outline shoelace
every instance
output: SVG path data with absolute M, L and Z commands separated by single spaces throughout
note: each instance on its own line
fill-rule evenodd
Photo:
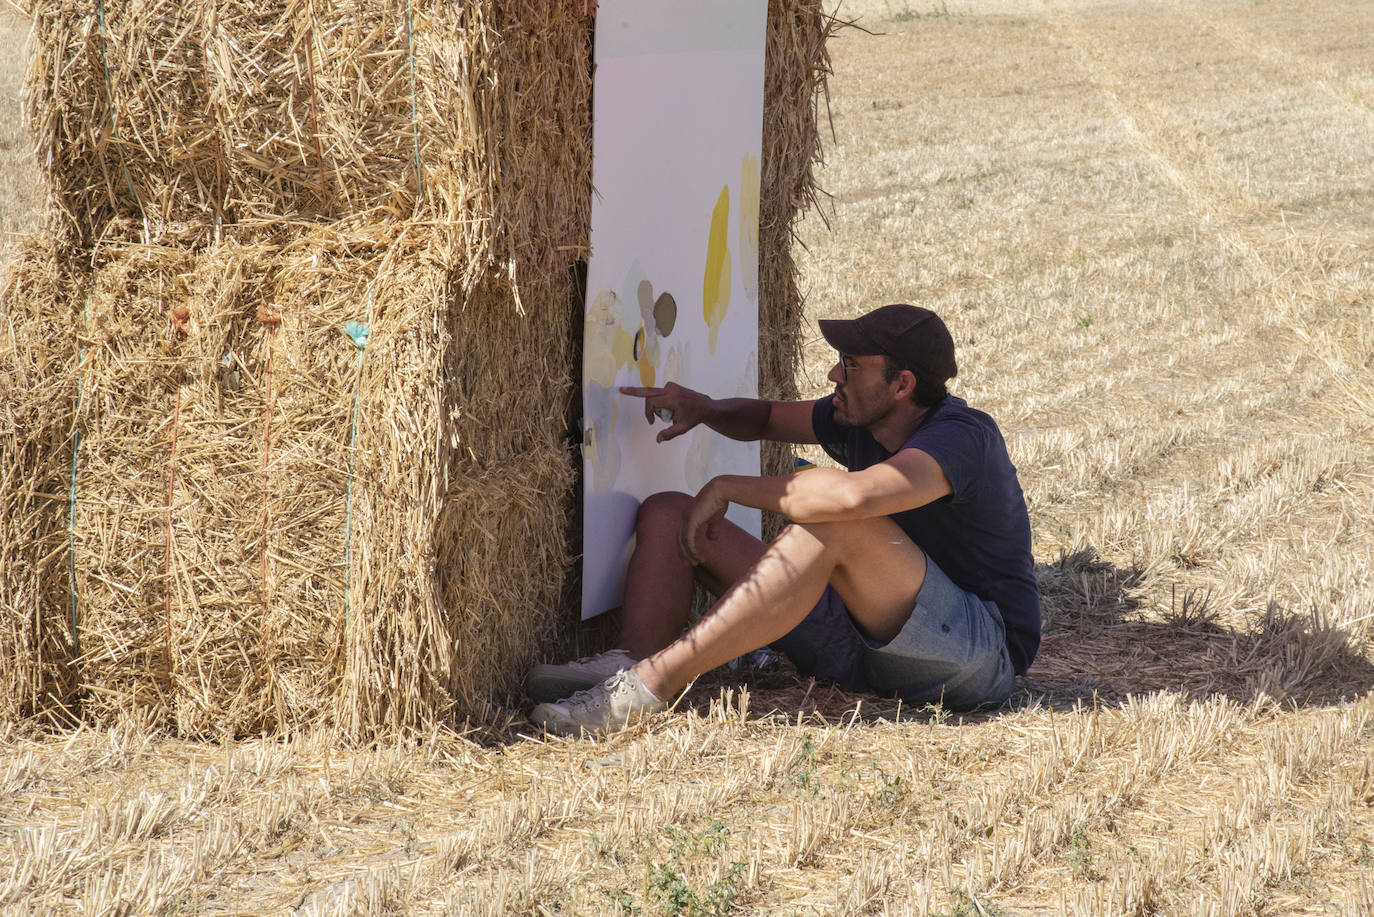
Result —
M 627 682 L 630 674 L 628 669 L 623 669 L 596 686 L 578 691 L 561 702 L 570 710 L 575 706 L 589 706 L 598 701 L 592 696 L 600 691 L 603 695 L 599 702 L 605 703 L 613 692 Z

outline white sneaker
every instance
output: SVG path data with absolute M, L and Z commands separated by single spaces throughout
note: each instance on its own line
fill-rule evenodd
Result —
M 647 689 L 632 670 L 627 669 L 616 674 L 597 685 L 556 703 L 546 703 L 536 706 L 530 715 L 531 722 L 554 734 L 575 736 L 583 734 L 608 733 L 622 729 L 639 719 L 665 709 L 667 704 Z
M 548 702 L 570 697 L 574 693 L 594 687 L 618 672 L 628 669 L 637 661 L 622 649 L 615 649 L 610 651 L 587 657 L 560 665 L 540 664 L 531 668 L 526 677 L 526 693 L 535 702 Z

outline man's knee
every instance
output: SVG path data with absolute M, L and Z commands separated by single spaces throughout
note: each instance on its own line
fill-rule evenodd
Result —
M 863 550 L 875 545 L 893 541 L 890 529 L 895 527 L 887 516 L 868 519 L 797 523 L 790 523 L 783 533 L 810 538 L 835 551 L 854 549 Z M 905 535 L 898 530 L 903 540 L 908 540 Z
M 675 531 L 681 523 L 682 516 L 693 498 L 685 493 L 669 491 L 656 493 L 643 500 L 636 516 L 636 532 L 642 533 L 668 527 Z

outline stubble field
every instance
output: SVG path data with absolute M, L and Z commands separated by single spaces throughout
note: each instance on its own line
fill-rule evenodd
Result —
M 0 725 L 0 912 L 22 914 L 752 913 L 993 914 L 1374 914 L 1374 59 L 1374 5 L 1356 0 L 1132 3 L 851 0 L 839 13 L 860 23 L 833 41 L 832 136 L 820 181 L 834 199 L 801 227 L 800 261 L 812 316 L 846 315 L 902 299 L 941 311 L 955 334 L 962 369 L 953 389 L 1000 421 L 1029 499 L 1046 619 L 1044 648 L 1009 709 L 972 720 L 850 695 L 769 671 L 748 682 L 731 673 L 694 688 L 671 715 L 601 743 L 541 739 L 523 726 L 518 709 L 496 723 L 383 749 L 343 750 L 324 735 L 206 744 L 164 737 L 136 720 L 53 735 L 24 724 Z M 3 54 L 0 223 L 7 232 L 33 224 L 33 174 L 16 152 L 20 22 L 0 15 Z M 804 395 L 823 395 L 832 355 L 818 339 L 808 346 Z

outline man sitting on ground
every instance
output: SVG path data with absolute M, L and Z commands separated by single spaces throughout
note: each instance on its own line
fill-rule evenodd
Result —
M 701 423 L 732 439 L 816 443 L 849 470 L 818 468 L 780 477 L 718 476 L 696 494 L 660 493 L 643 501 L 636 523 L 636 544 L 629 564 L 618 649 L 568 664 L 535 666 L 527 678 L 533 722 L 555 733 L 610 732 L 658 710 L 702 673 L 770 643 L 802 672 L 846 687 L 962 710 L 1003 703 L 1033 659 L 1040 640 L 1040 613 L 1025 500 L 1000 431 L 990 417 L 946 392 L 945 382 L 957 373 L 952 337 L 938 315 L 918 307 L 896 303 L 851 320 L 821 320 L 821 333 L 840 355 L 829 375 L 836 392 L 813 402 L 772 402 L 753 399 L 715 400 L 672 383 L 662 388 L 622 388 L 624 394 L 644 398 L 646 419 L 671 418 L 659 442 L 682 435 Z M 731 502 L 779 513 L 792 523 L 768 546 L 723 518 Z M 695 578 L 720 600 L 685 633 Z

